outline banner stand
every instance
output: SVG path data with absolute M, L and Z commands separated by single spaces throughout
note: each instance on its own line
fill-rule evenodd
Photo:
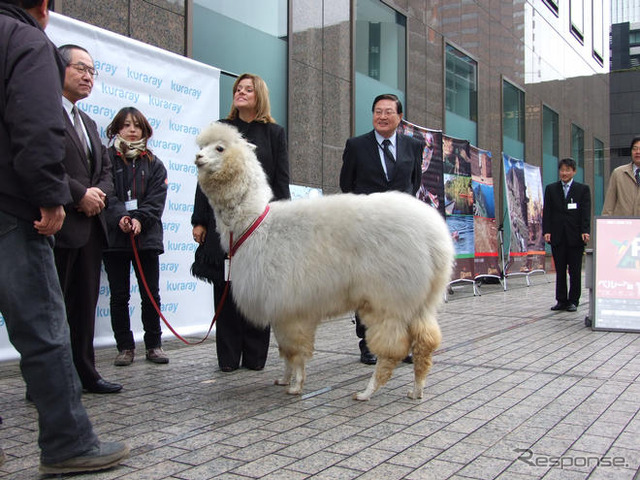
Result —
M 444 298 L 445 302 L 448 302 L 448 295 L 454 293 L 453 288 L 453 284 L 463 283 L 467 284 L 471 282 L 473 290 L 473 296 L 481 296 L 481 294 L 477 287 L 475 279 L 456 279 L 451 281 L 447 285 L 447 289 L 445 292 Z

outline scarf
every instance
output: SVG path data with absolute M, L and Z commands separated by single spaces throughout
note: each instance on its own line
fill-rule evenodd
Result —
M 115 150 L 128 159 L 132 159 L 142 155 L 142 154 L 146 153 L 146 147 L 147 139 L 143 138 L 138 141 L 130 142 L 124 139 L 118 134 L 115 139 L 114 144 Z

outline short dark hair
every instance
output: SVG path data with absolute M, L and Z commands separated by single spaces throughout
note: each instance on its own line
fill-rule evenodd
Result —
M 640 142 L 640 135 L 635 135 L 631 141 L 630 146 L 630 154 L 633 147 L 636 143 Z
M 86 52 L 90 56 L 91 56 L 87 49 L 83 47 L 73 44 L 66 44 L 59 47 L 58 46 L 58 50 L 64 61 L 66 65 L 69 65 L 71 61 L 71 52 L 74 50 L 80 50 Z
M 21 7 L 24 9 L 29 9 L 40 5 L 46 0 L 0 0 L 0 3 L 10 4 Z M 51 9 L 53 8 L 53 2 L 49 0 L 48 4 L 48 8 Z
M 566 166 L 570 168 L 575 171 L 576 171 L 577 168 L 576 163 L 574 159 L 570 157 L 568 157 L 560 160 L 558 164 L 558 168 L 559 170 L 562 166 Z
M 377 103 L 382 100 L 390 100 L 396 102 L 396 114 L 403 114 L 402 104 L 398 97 L 393 94 L 387 93 L 383 94 L 377 96 L 374 100 L 372 106 L 372 112 L 374 112 Z
M 142 130 L 142 136 L 147 139 L 151 137 L 153 133 L 153 129 L 143 113 L 134 107 L 124 107 L 116 114 L 111 122 L 108 126 L 106 132 L 107 137 L 111 140 L 118 134 L 123 127 L 127 117 L 129 114 L 133 118 L 134 122 L 138 124 Z

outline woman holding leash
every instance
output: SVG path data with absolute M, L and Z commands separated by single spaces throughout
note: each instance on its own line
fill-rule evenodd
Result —
M 147 142 L 154 131 L 146 118 L 137 108 L 125 107 L 118 112 L 107 128 L 107 136 L 113 143 L 108 150 L 113 169 L 114 195 L 110 197 L 106 212 L 109 235 L 109 245 L 103 256 L 111 292 L 110 300 L 111 322 L 118 350 L 114 365 L 119 366 L 131 365 L 135 356 L 135 341 L 131 330 L 129 310 L 130 290 L 130 271 L 132 262 L 138 282 L 141 298 L 141 318 L 145 333 L 146 360 L 159 364 L 167 364 L 169 360 L 161 345 L 161 329 L 159 315 L 144 289 L 141 275 L 131 246 L 130 233 L 134 235 L 143 273 L 156 304 L 160 307 L 159 284 L 159 255 L 163 253 L 163 229 L 161 219 L 167 195 L 167 172 L 163 163 L 147 147 Z
M 289 199 L 289 165 L 285 130 L 271 117 L 268 87 L 262 78 L 255 74 L 245 73 L 238 77 L 233 86 L 233 104 L 227 118 L 220 121 L 235 126 L 251 144 L 257 145 L 256 155 L 265 172 L 274 195 L 274 200 Z M 216 322 L 216 344 L 219 368 L 224 372 L 232 372 L 241 366 L 253 370 L 262 370 L 266 362 L 270 338 L 270 329 L 260 329 L 250 324 L 237 309 L 231 295 L 229 294 Z M 212 283 L 214 288 L 214 300 L 216 307 L 221 300 L 225 285 L 224 266 L 225 254 L 221 247 L 220 238 L 217 232 L 214 214 L 207 199 L 199 187 L 197 186 L 192 219 L 194 241 L 200 244 L 195 254 L 195 260 L 191 270 L 194 276 Z

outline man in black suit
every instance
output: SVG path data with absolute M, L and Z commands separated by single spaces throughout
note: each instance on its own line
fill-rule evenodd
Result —
M 571 158 L 566 158 L 559 161 L 559 173 L 560 181 L 550 184 L 545 188 L 543 214 L 543 230 L 545 241 L 550 243 L 556 270 L 556 304 L 550 310 L 565 310 L 571 312 L 576 312 L 581 292 L 581 276 L 582 260 L 585 244 L 589 242 L 590 234 L 591 200 L 589 186 L 573 180 L 576 170 L 576 162 Z M 567 293 L 567 267 L 570 281 L 569 291 Z
M 340 187 L 343 192 L 348 193 L 365 194 L 395 190 L 407 193 L 414 196 L 420 187 L 422 156 L 425 146 L 423 141 L 396 132 L 403 117 L 402 104 L 394 94 L 383 94 L 375 98 L 372 106 L 374 130 L 366 134 L 348 139 L 343 154 L 343 163 L 340 176 Z M 356 333 L 360 339 L 361 363 L 372 365 L 377 362 L 376 356 L 369 351 L 365 337 L 366 327 L 361 322 L 356 311 Z M 404 360 L 411 363 L 411 355 Z
M 91 93 L 96 73 L 92 58 L 86 50 L 76 45 L 64 45 L 59 50 L 66 64 L 62 103 L 65 111 L 65 152 L 64 164 L 71 192 L 72 202 L 65 205 L 66 219 L 61 230 L 56 234 L 55 259 L 59 278 L 64 295 L 70 332 L 74 363 L 84 390 L 93 393 L 114 393 L 121 390 L 122 385 L 103 380 L 95 368 L 94 338 L 95 312 L 99 294 L 102 251 L 107 241 L 107 230 L 103 212 L 107 197 L 113 190 L 110 160 L 101 142 L 95 122 L 76 107 L 76 102 L 87 97 Z

